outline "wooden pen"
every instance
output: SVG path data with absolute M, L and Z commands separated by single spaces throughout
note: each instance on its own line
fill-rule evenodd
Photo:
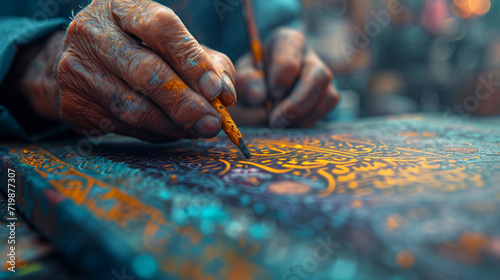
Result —
M 265 80 L 264 61 L 264 52 L 262 42 L 261 42 L 258 29 L 250 0 L 244 0 L 242 5 L 244 18 L 247 31 L 247 36 L 249 44 L 253 62 L 254 67 L 258 70 L 260 76 Z M 273 102 L 270 98 L 266 103 L 266 111 L 268 115 L 274 106 Z
M 241 133 L 232 119 L 229 113 L 226 109 L 221 102 L 218 97 L 209 102 L 217 111 L 221 115 L 222 123 L 222 127 L 224 131 L 229 138 L 240 150 L 245 158 L 250 158 L 251 155 L 244 141 L 243 137 Z

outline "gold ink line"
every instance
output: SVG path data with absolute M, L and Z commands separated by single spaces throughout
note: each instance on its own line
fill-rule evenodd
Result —
M 314 169 L 326 166 L 329 163 L 321 163 L 323 164 L 311 165 L 301 165 L 283 164 L 282 166 L 286 168 L 297 169 Z
M 445 156 L 434 153 L 422 151 L 410 149 L 408 148 L 403 148 L 397 147 L 396 149 L 405 151 L 412 152 L 428 154 L 444 158 L 448 158 L 448 156 Z
M 254 156 L 268 157 L 272 157 L 276 156 L 276 154 L 262 153 L 263 154 L 259 153 L 253 153 L 252 151 L 251 155 Z
M 264 153 L 253 153 L 251 154 L 255 156 L 270 157 L 274 157 L 280 155 L 284 155 L 288 152 L 275 148 L 268 148 L 269 150 L 273 150 L 279 152 L 279 154 L 273 154 L 269 153 L 269 151 L 264 152 L 264 150 L 261 151 Z M 257 141 L 259 140 L 254 140 Z
M 372 157 L 368 156 L 364 159 L 371 159 L 384 160 L 390 162 L 397 162 L 422 161 L 428 160 L 429 158 L 418 156 L 414 155 L 416 156 L 398 157 L 397 158 L 391 157 Z
M 340 161 L 322 160 L 321 159 L 315 160 L 318 162 L 330 164 L 339 165 L 347 166 L 351 166 L 357 163 L 358 161 L 359 160 L 354 158 L 347 161 Z
M 353 158 L 354 156 L 350 153 L 337 150 L 333 150 L 329 149 L 314 147 L 305 145 L 301 145 L 300 144 L 301 148 L 295 148 L 296 144 L 292 144 L 287 142 L 283 142 L 275 140 L 257 140 L 253 140 L 257 142 L 268 143 L 278 145 L 282 145 L 288 147 L 303 150 L 308 150 L 312 151 L 325 153 L 332 154 L 339 156 L 348 157 Z
M 277 151 L 281 153 L 282 154 L 286 154 L 286 151 L 281 150 L 276 148 L 268 148 L 271 150 Z
M 231 165 L 228 161 L 221 159 L 218 160 L 222 162 L 226 165 L 224 166 L 226 166 L 224 170 L 219 173 L 218 176 L 220 176 L 226 173 L 230 169 Z
M 361 144 L 368 145 L 375 147 L 377 146 L 376 144 L 359 140 L 351 139 L 344 138 L 336 135 L 332 135 L 331 138 L 333 140 L 340 141 L 344 141 L 347 145 L 350 142 Z
M 277 169 L 267 166 L 251 162 L 241 161 L 240 162 L 240 163 L 245 164 L 253 165 L 254 166 L 265 170 L 273 173 L 280 174 L 286 173 L 293 170 L 294 169 L 289 169 L 281 170 Z
M 328 182 L 328 188 L 319 192 L 318 197 L 322 198 L 327 196 L 334 192 L 336 185 L 335 179 L 333 177 L 330 173 L 326 171 L 328 168 L 318 169 L 318 174 L 319 174 L 325 178 Z

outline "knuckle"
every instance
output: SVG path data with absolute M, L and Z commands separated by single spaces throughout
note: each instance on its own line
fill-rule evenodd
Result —
M 62 56 L 57 67 L 57 70 L 58 76 L 62 76 L 69 73 L 72 69 L 73 58 L 68 52 L 64 52 Z
M 200 104 L 197 104 L 196 100 L 188 95 L 184 95 L 186 96 L 181 97 L 176 105 L 173 110 L 173 117 L 175 122 L 179 125 L 187 130 L 189 130 L 195 125 L 198 120 L 202 118 L 204 110 L 199 108 Z
M 330 90 L 332 91 L 328 91 L 328 95 L 330 98 L 330 100 L 331 108 L 335 107 L 335 105 L 339 102 L 340 98 L 340 96 L 336 90 Z
M 233 64 L 227 55 L 223 53 L 216 53 L 213 57 L 218 63 L 226 67 L 228 67 L 229 66 L 234 68 Z
M 157 24 L 163 24 L 167 26 L 173 26 L 179 22 L 180 20 L 173 10 L 167 7 L 157 5 L 154 6 L 155 10 L 151 15 L 151 22 Z
M 176 105 L 173 109 L 173 117 L 176 122 L 184 127 L 186 127 L 185 123 L 189 117 L 186 111 L 186 109 L 188 106 L 189 100 L 191 98 L 180 98 L 177 104 Z
M 304 33 L 299 31 L 295 30 L 295 32 L 293 36 L 295 36 L 296 40 L 297 41 L 301 42 L 305 42 L 306 41 L 306 37 Z
M 324 66 L 325 75 L 327 80 L 329 81 L 327 82 L 331 82 L 332 81 L 334 77 L 332 71 L 326 66 Z
M 120 1 L 114 0 L 110 0 L 109 5 L 111 12 L 114 13 L 120 8 Z
M 330 91 L 328 91 L 325 95 L 323 101 L 324 102 L 331 105 L 335 101 L 334 94 Z
M 320 82 L 323 85 L 327 85 L 332 81 L 333 77 L 333 75 L 330 69 L 324 65 L 320 65 L 316 67 L 313 74 L 316 81 Z
M 282 75 L 283 73 L 285 78 L 286 77 L 291 79 L 295 78 L 292 76 L 295 75 L 300 72 L 301 68 L 301 62 L 295 59 L 291 59 L 290 57 L 285 57 L 281 59 L 282 71 Z
M 133 57 L 130 61 L 125 74 L 126 79 L 131 87 L 136 90 L 141 92 L 146 91 L 154 91 L 161 86 L 161 81 L 160 76 L 164 76 L 164 64 L 161 59 L 154 56 L 148 53 L 140 52 Z
M 323 115 L 325 115 L 333 109 L 336 105 L 338 101 L 338 97 L 339 98 L 336 92 L 332 90 L 333 91 L 328 91 L 325 95 L 322 102 L 323 106 L 319 106 L 323 109 L 319 112 Z
M 281 28 L 281 29 L 277 31 L 277 37 L 280 39 L 292 38 L 296 41 L 305 41 L 306 39 L 304 33 L 298 30 L 292 28 L 286 27 L 285 28 Z
M 234 65 L 233 63 L 227 55 L 222 53 L 218 53 L 218 54 L 214 56 L 217 63 L 221 65 L 224 72 L 234 81 L 234 78 L 236 74 L 236 70 Z
M 114 14 L 114 15 L 118 15 L 127 5 L 127 1 L 121 0 L 110 0 L 109 3 L 110 12 Z
M 92 24 L 93 20 L 92 21 L 92 16 L 85 12 L 80 12 L 72 21 L 69 25 L 67 29 L 67 39 L 71 41 L 76 40 L 82 37 L 89 37 L 93 38 L 100 33 L 100 31 L 97 24 Z
M 175 60 L 181 71 L 187 71 L 198 65 L 199 62 L 203 60 L 203 54 L 204 52 L 194 40 L 190 40 L 189 42 L 182 42 L 181 50 L 176 56 Z
M 160 121 L 154 111 L 150 110 L 132 110 L 128 112 L 121 112 L 119 116 L 120 119 L 130 125 L 134 127 L 144 128 L 153 126 L 156 123 Z M 142 107 L 142 105 L 138 105 L 135 107 Z M 130 105 L 133 106 L 135 105 Z
M 68 39 L 72 38 L 73 37 L 78 34 L 81 27 L 84 24 L 82 20 L 80 15 L 77 15 L 71 22 L 68 27 L 67 30 L 66 34 Z
M 87 80 L 89 75 L 85 72 L 85 68 L 81 63 L 78 58 L 66 51 L 62 56 L 57 67 L 57 78 L 58 84 L 61 89 L 68 88 L 70 89 L 81 90 L 85 89 L 87 84 L 86 80 Z

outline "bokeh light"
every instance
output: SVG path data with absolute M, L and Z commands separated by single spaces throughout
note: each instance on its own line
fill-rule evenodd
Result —
M 468 18 L 485 15 L 489 11 L 491 7 L 491 0 L 453 0 L 453 2 L 451 5 L 451 9 L 455 16 L 462 18 Z
M 465 8 L 469 6 L 469 0 L 453 0 L 453 4 L 457 7 L 461 8 Z
M 487 13 L 490 9 L 491 8 L 491 4 L 490 0 L 469 0 L 469 7 L 475 15 L 483 15 Z

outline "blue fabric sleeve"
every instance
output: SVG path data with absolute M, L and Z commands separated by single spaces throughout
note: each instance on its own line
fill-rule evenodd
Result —
M 13 17 L 0 17 L 0 24 L 0 85 L 6 76 L 16 55 L 16 51 L 19 46 L 27 45 L 53 32 L 68 23 L 68 20 L 60 18 L 41 21 L 37 21 L 29 18 Z M 5 106 L 0 105 L 0 140 L 6 138 L 13 138 L 27 141 L 37 137 L 28 135 L 18 122 L 14 119 Z M 0 93 L 2 95 L 11 93 Z
M 16 54 L 16 50 L 18 46 L 27 45 L 53 32 L 57 29 L 68 23 L 68 20 L 60 18 L 46 20 L 44 21 L 38 21 L 29 18 L 9 17 L 2 17 L 0 20 L 0 56 L 2 63 L 0 66 L 0 81 L 3 81 L 10 68 L 12 62 Z

